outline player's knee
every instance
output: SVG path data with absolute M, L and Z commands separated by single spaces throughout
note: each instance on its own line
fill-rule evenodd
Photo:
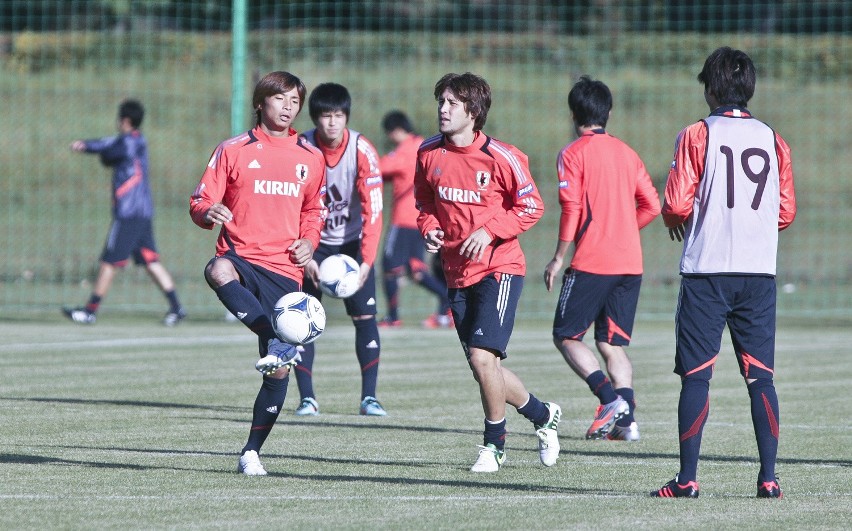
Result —
M 682 385 L 685 385 L 689 382 L 698 382 L 696 383 L 704 382 L 709 383 L 712 378 L 713 373 L 712 368 L 708 367 L 699 371 L 694 371 L 686 374 L 681 377 Z
M 233 265 L 229 260 L 220 258 L 214 258 L 209 261 L 205 267 L 204 274 L 205 279 L 210 287 L 215 289 L 224 285 L 234 280 L 239 280 Z
M 387 279 L 397 279 L 405 274 L 405 270 L 403 266 L 391 268 L 389 269 L 385 268 L 384 277 Z
M 749 389 L 755 389 L 774 386 L 774 381 L 772 377 L 761 377 L 757 378 L 745 378 L 745 381 Z
M 468 352 L 468 362 L 470 367 L 474 374 L 474 377 L 479 381 L 481 376 L 493 371 L 499 357 L 499 356 L 489 350 L 478 348 L 471 348 Z
M 568 337 L 563 337 L 555 334 L 552 338 L 554 344 L 556 348 L 562 352 L 567 352 L 571 345 L 583 342 L 580 340 Z

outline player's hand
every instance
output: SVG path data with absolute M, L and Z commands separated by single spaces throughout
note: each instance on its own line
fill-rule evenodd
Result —
M 471 234 L 462 244 L 459 250 L 459 254 L 473 261 L 480 261 L 487 247 L 493 240 L 484 227 L 480 227 Z
M 681 224 L 669 229 L 669 236 L 672 241 L 682 242 L 684 238 L 685 230 L 684 224 Z
M 425 244 L 427 252 L 432 253 L 436 253 L 443 247 L 444 243 L 444 234 L 443 230 L 439 229 L 434 229 L 426 233 L 425 238 Z
M 291 258 L 295 266 L 304 268 L 312 259 L 314 249 L 310 241 L 306 239 L 298 239 L 287 249 L 291 254 Z
M 218 224 L 220 225 L 224 223 L 232 221 L 233 215 L 231 211 L 226 206 L 221 203 L 214 203 L 205 214 L 203 220 L 207 223 Z
M 304 276 L 308 279 L 313 283 L 315 287 L 319 287 L 319 265 L 316 260 L 310 259 L 308 263 L 304 267 Z
M 359 289 L 364 286 L 365 282 L 366 282 L 370 272 L 372 268 L 372 266 L 366 263 L 360 264 L 359 279 Z
M 544 281 L 547 291 L 551 291 L 555 280 L 562 270 L 563 258 L 559 257 L 555 257 L 546 265 L 544 272 Z
M 85 142 L 82 140 L 75 140 L 70 144 L 70 148 L 72 151 L 81 152 L 85 151 Z

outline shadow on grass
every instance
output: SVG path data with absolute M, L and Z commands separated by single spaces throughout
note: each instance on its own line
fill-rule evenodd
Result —
M 250 411 L 250 407 L 224 406 L 218 406 L 178 403 L 146 401 L 130 400 L 84 399 L 70 398 L 34 397 L 0 397 L 0 401 L 22 401 L 57 404 L 75 404 L 106 405 L 126 407 L 142 407 L 172 409 L 205 410 L 231 412 L 239 412 Z
M 389 424 L 387 420 L 358 416 L 360 422 L 330 422 L 324 419 L 305 420 L 290 418 L 279 418 L 278 424 L 294 427 L 310 427 L 314 429 L 351 429 L 470 435 L 482 434 L 479 430 L 405 424 Z M 204 405 L 147 401 L 90 399 L 35 397 L 0 397 L 0 400 L 74 404 L 83 404 L 159 408 L 170 409 L 202 410 L 222 412 L 248 412 L 248 407 Z M 615 456 L 639 459 L 679 459 L 679 454 L 635 452 L 572 449 L 562 451 L 562 457 L 570 459 L 571 455 L 611 458 Z M 806 458 L 778 458 L 778 464 L 852 467 L 852 460 L 808 457 Z M 361 462 L 347 459 L 337 460 L 319 457 L 295 456 L 279 456 L 298 459 L 313 460 L 319 462 L 340 462 L 352 464 L 379 464 L 401 466 L 410 465 L 412 463 L 367 461 Z M 756 456 L 713 455 L 701 455 L 701 461 L 753 463 L 759 462 Z M 151 450 L 139 449 L 113 449 L 126 451 L 145 452 Z M 232 423 L 247 423 L 247 419 L 229 419 Z M 525 451 L 529 449 L 509 446 L 514 451 Z M 162 453 L 182 453 L 174 450 L 161 450 Z M 190 451 L 182 451 L 188 454 L 199 454 L 204 452 Z M 0 462 L 5 462 L 5 454 L 0 454 Z M 624 444 L 606 442 L 602 444 Z M 94 450 L 103 450 L 103 448 L 90 448 Z M 229 421 L 220 417 L 219 421 Z M 232 455 L 230 454 L 210 454 L 214 455 Z
M 301 474 L 269 472 L 268 478 L 295 479 L 323 482 L 346 483 L 364 483 L 409 486 L 430 486 L 452 488 L 478 488 L 505 491 L 604 496 L 624 497 L 623 491 L 566 487 L 517 483 L 502 483 L 503 476 L 488 476 L 495 482 L 482 482 L 476 481 L 386 476 Z M 108 463 L 66 459 L 33 455 L 0 453 L 0 464 L 11 464 L 77 466 L 107 469 L 142 471 L 165 470 L 181 470 L 194 472 L 224 474 L 236 477 L 236 471 L 193 469 L 183 467 L 139 465 L 127 463 Z M 367 465 L 386 464 L 397 466 L 412 466 L 408 462 L 388 463 L 354 460 L 338 460 L 341 462 Z M 418 466 L 432 466 L 437 463 L 418 463 Z M 278 456 L 280 458 L 293 458 L 293 456 Z M 173 451 L 159 450 L 164 453 Z M 277 457 L 270 454 L 265 457 Z
M 573 450 L 561 453 L 561 457 L 570 457 L 570 455 L 580 455 L 594 457 L 604 457 L 611 458 L 615 456 L 640 459 L 679 459 L 679 454 L 659 453 L 623 452 L 589 451 L 582 451 Z M 783 464 L 829 466 L 852 467 L 852 460 L 836 459 L 808 458 L 779 458 L 776 463 Z M 718 455 L 702 455 L 700 457 L 700 461 L 759 463 L 759 458 L 748 456 Z

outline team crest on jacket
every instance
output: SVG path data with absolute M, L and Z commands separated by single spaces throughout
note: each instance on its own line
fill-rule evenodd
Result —
M 486 171 L 477 171 L 476 177 L 476 181 L 478 186 L 480 190 L 486 189 L 491 180 L 491 176 L 490 172 Z
M 297 164 L 295 168 L 296 174 L 296 178 L 300 183 L 304 183 L 308 176 L 308 166 L 304 164 Z

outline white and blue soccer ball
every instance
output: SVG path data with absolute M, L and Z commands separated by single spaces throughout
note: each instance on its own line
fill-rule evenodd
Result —
M 360 266 L 357 261 L 348 255 L 340 254 L 327 256 L 320 264 L 319 269 L 319 286 L 322 292 L 332 297 L 343 299 L 350 297 L 360 289 Z
M 272 323 L 275 333 L 282 341 L 293 344 L 308 344 L 317 339 L 322 333 L 326 324 L 326 312 L 318 299 L 308 294 L 301 292 L 292 292 L 282 297 L 276 302 L 272 317 Z

